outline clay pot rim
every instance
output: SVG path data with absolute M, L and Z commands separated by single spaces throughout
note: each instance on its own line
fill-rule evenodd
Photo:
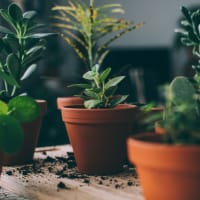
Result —
M 145 138 L 149 137 L 153 138 L 152 139 L 156 137 L 156 138 L 160 138 L 163 136 L 159 134 L 157 134 L 154 132 L 148 132 L 146 133 L 141 133 L 134 135 L 130 136 L 127 140 L 127 141 L 131 147 L 132 144 L 134 144 L 134 146 L 137 146 L 144 149 L 153 149 L 157 148 L 159 152 L 159 148 L 161 150 L 172 151 L 176 150 L 185 151 L 191 150 L 192 152 L 193 150 L 196 151 L 196 150 L 200 151 L 200 145 L 180 145 L 168 144 L 156 141 L 157 142 L 149 141 L 148 139 L 144 140 Z
M 90 112 L 103 112 L 113 110 L 132 110 L 133 108 L 135 109 L 139 108 L 135 105 L 124 103 L 125 104 L 120 104 L 113 108 L 100 108 L 88 109 L 83 107 L 81 108 L 79 107 L 84 105 L 80 104 L 76 104 L 76 105 L 61 107 L 63 108 L 60 109 L 64 111 L 65 109 L 66 111 L 68 110 L 75 111 L 79 110 L 80 112 L 84 112 L 82 111 L 87 112 L 85 111 Z

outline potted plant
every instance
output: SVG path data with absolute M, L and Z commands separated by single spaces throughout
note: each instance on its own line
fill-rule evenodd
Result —
M 104 59 L 109 52 L 108 46 L 117 39 L 127 33 L 140 27 L 143 23 L 135 24 L 123 19 L 114 17 L 113 14 L 124 13 L 120 4 L 107 4 L 97 7 L 94 6 L 94 0 L 90 0 L 90 4 L 88 5 L 82 1 L 69 1 L 68 5 L 64 6 L 56 6 L 52 9 L 58 13 L 54 18 L 59 21 L 53 25 L 62 29 L 61 35 L 64 39 L 74 50 L 82 61 L 85 69 L 82 77 L 85 83 L 72 85 L 70 86 L 82 88 L 82 92 L 75 101 L 69 101 L 69 96 L 64 104 L 63 102 L 65 98 L 58 98 L 58 107 L 61 111 L 63 120 L 66 126 L 70 141 L 73 148 L 78 168 L 82 173 L 97 174 L 105 174 L 116 173 L 123 169 L 123 165 L 126 160 L 126 154 L 125 141 L 127 137 L 132 131 L 132 126 L 134 119 L 134 111 L 136 111 L 136 106 L 121 103 L 126 100 L 127 96 L 114 95 L 118 84 L 124 79 L 124 75 L 112 78 L 109 77 L 112 68 L 106 68 L 103 72 L 100 68 Z
M 200 174 L 199 168 L 200 166 L 200 146 L 199 148 L 200 140 L 200 126 L 199 122 L 200 118 L 198 106 L 199 101 L 195 98 L 196 92 L 191 83 L 184 77 L 177 77 L 168 88 L 168 99 L 166 105 L 168 107 L 168 117 L 164 120 L 163 119 L 162 127 L 165 131 L 162 135 L 151 133 L 142 133 L 128 139 L 127 143 L 128 149 L 128 153 L 130 161 L 135 164 L 142 188 L 146 199 L 162 200 L 169 199 L 185 200 L 190 198 L 193 199 L 198 199 L 200 194 L 199 189 L 200 180 L 197 178 Z M 172 103 L 173 107 L 169 108 L 170 107 Z M 184 95 L 187 93 L 188 96 Z
M 16 101 L 22 109 L 25 115 L 29 110 L 29 106 L 27 110 L 23 109 L 23 101 L 21 101 L 21 97 L 17 97 L 20 95 L 20 89 L 23 84 L 23 81 L 28 78 L 37 67 L 36 62 L 42 58 L 42 54 L 46 47 L 45 38 L 54 34 L 50 33 L 38 33 L 37 29 L 45 25 L 35 22 L 36 14 L 38 14 L 34 11 L 28 11 L 23 13 L 19 6 L 13 3 L 8 6 L 8 9 L 0 9 L 0 15 L 5 21 L 7 26 L 0 26 L 0 31 L 1 35 L 0 42 L 0 78 L 3 84 L 0 94 L 0 98 L 3 102 L 7 103 L 16 97 L 18 100 Z M 41 121 L 41 118 L 44 114 L 46 110 L 46 101 L 42 100 L 38 100 L 36 105 L 38 105 L 40 110 L 37 117 L 33 119 L 29 122 L 21 120 L 21 125 L 25 133 L 24 137 L 24 142 L 20 151 L 16 155 L 10 156 L 5 156 L 5 160 L 4 163 L 9 165 L 12 164 L 24 164 L 28 162 L 32 161 L 33 157 L 34 149 L 37 143 L 38 134 Z M 22 97 L 25 98 L 32 99 L 29 97 Z M 29 105 L 30 109 L 31 111 L 31 105 Z M 36 106 L 35 109 L 39 109 Z

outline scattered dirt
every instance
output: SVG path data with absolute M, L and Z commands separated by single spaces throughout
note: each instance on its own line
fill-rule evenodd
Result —
M 40 153 L 45 158 L 39 159 L 34 160 L 32 164 L 15 168 L 15 169 L 10 170 L 10 167 L 5 173 L 10 176 L 17 176 L 17 174 L 21 174 L 24 179 L 24 183 L 29 181 L 27 179 L 29 175 L 34 174 L 39 175 L 52 174 L 56 176 L 58 180 L 57 191 L 61 189 L 71 189 L 67 185 L 58 179 L 64 178 L 80 180 L 80 187 L 83 186 L 81 183 L 91 185 L 89 184 L 94 184 L 107 186 L 111 187 L 115 189 L 124 189 L 133 186 L 139 186 L 137 179 L 135 170 L 132 165 L 128 165 L 124 166 L 124 170 L 121 174 L 109 176 L 90 176 L 86 174 L 81 174 L 77 169 L 75 160 L 73 152 L 66 152 L 65 156 L 60 156 L 52 157 L 48 155 L 48 152 L 44 151 Z

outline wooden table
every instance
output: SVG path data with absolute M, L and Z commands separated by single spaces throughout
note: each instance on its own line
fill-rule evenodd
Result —
M 91 176 L 79 174 L 75 166 L 69 169 L 68 169 L 65 162 L 60 158 L 67 157 L 67 152 L 72 152 L 72 149 L 70 145 L 66 145 L 62 146 L 41 148 L 37 148 L 35 153 L 34 160 L 37 161 L 34 165 L 19 166 L 11 167 L 4 167 L 1 177 L 0 199 L 5 200 L 132 200 L 144 200 L 138 181 L 136 177 L 134 168 L 126 167 L 122 173 L 110 176 Z M 55 163 L 52 158 L 56 159 Z M 62 176 L 60 176 L 60 172 L 62 172 Z

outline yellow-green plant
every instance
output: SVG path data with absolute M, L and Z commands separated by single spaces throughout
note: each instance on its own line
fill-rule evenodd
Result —
M 53 18 L 57 20 L 53 25 L 56 27 L 61 29 L 61 35 L 64 39 L 74 50 L 78 56 L 84 63 L 86 67 L 86 70 L 91 70 L 94 65 L 97 64 L 100 66 L 107 55 L 109 53 L 108 46 L 113 42 L 125 34 L 142 26 L 144 23 L 139 23 L 135 24 L 131 21 L 128 21 L 122 18 L 119 18 L 114 15 L 119 14 L 123 14 L 124 10 L 120 4 L 105 4 L 101 6 L 95 7 L 94 4 L 94 0 L 90 0 L 89 6 L 81 0 L 75 0 L 71 1 L 69 0 L 67 5 L 55 6 L 52 8 L 56 13 Z

